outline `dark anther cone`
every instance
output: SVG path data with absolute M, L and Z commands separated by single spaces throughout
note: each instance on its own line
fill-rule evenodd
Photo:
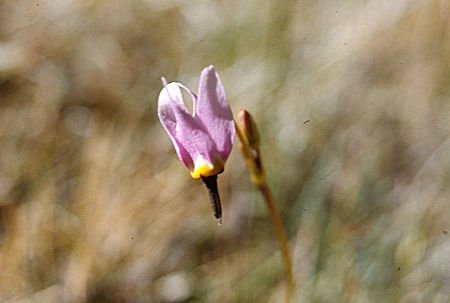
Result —
M 214 213 L 215 218 L 221 221 L 222 213 L 220 198 L 217 185 L 217 175 L 213 175 L 213 176 L 206 177 L 202 177 L 202 179 L 206 186 L 209 192 L 212 206 Z

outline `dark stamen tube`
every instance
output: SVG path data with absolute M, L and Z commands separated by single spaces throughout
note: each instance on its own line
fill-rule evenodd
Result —
M 206 177 L 202 177 L 202 179 L 208 189 L 215 218 L 219 220 L 219 224 L 221 222 L 222 212 L 220 198 L 217 185 L 217 175 L 213 175 L 213 176 Z

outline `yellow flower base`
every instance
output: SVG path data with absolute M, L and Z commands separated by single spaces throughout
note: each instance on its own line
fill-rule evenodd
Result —
M 195 161 L 195 165 L 194 170 L 190 171 L 191 175 L 194 179 L 198 179 L 202 177 L 207 177 L 211 176 L 216 175 L 222 172 L 224 168 L 224 163 L 219 157 L 215 157 L 214 164 L 212 164 L 203 157 L 199 156 Z

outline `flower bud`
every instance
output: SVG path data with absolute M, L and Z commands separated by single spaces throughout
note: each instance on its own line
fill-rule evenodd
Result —
M 238 119 L 239 127 L 242 133 L 248 144 L 252 149 L 257 150 L 259 149 L 260 139 L 259 133 L 257 127 L 257 126 L 252 117 L 248 111 L 244 109 L 240 109 L 239 113 L 238 114 Z

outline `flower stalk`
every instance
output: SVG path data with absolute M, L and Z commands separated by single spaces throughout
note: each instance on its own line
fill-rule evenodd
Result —
M 248 111 L 241 109 L 238 114 L 238 122 L 235 121 L 236 134 L 238 135 L 240 141 L 239 148 L 244 159 L 250 171 L 251 177 L 251 181 L 257 186 L 263 197 L 268 208 L 280 247 L 285 267 L 287 288 L 286 302 L 291 302 L 295 289 L 295 285 L 293 275 L 293 266 L 288 241 L 282 219 L 276 207 L 276 201 L 267 183 L 265 170 L 262 163 L 260 149 L 260 138 L 256 124 Z

